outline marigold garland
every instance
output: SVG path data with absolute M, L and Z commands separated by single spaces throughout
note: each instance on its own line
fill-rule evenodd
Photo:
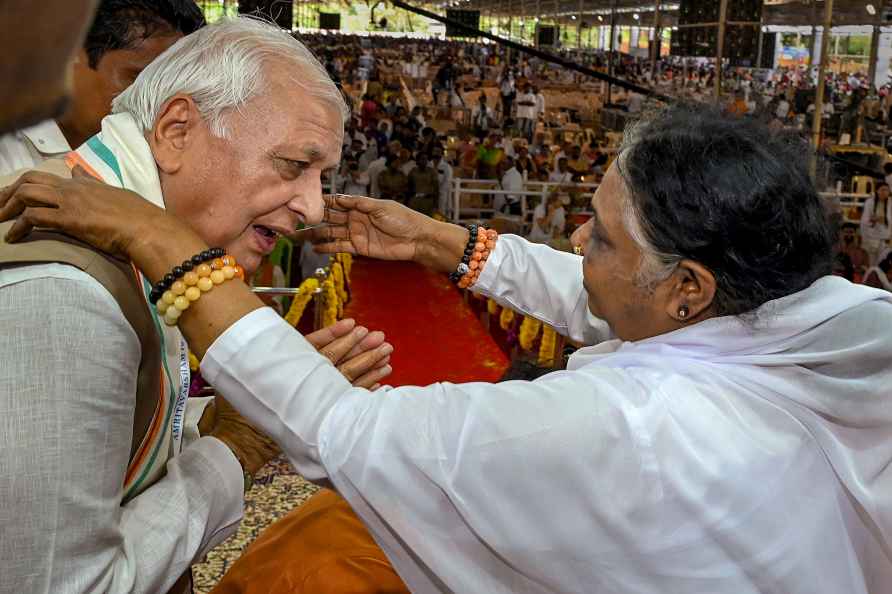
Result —
M 554 367 L 555 350 L 557 338 L 557 334 L 554 329 L 546 325 L 543 330 L 538 359 L 538 364 L 543 367 Z
M 338 297 L 336 288 L 332 276 L 330 275 L 322 284 L 323 295 L 322 296 L 322 305 L 323 309 L 322 318 L 322 326 L 327 327 L 337 322 L 342 309 L 342 305 Z
M 502 309 L 500 316 L 500 325 L 502 329 L 507 331 L 510 328 L 515 316 L 515 312 L 511 309 L 506 307 Z
M 345 275 L 342 264 L 336 261 L 337 262 L 332 263 L 331 270 L 331 274 L 340 303 L 339 311 L 342 311 L 342 305 L 348 300 L 348 295 L 346 290 Z
M 315 278 L 311 277 L 304 280 L 299 287 L 298 292 L 294 297 L 288 312 L 284 319 L 291 325 L 295 327 L 297 326 L 306 308 L 319 286 L 319 281 Z
M 346 283 L 349 285 L 352 268 L 353 259 L 351 254 L 345 253 L 339 253 L 335 255 L 335 260 L 340 263 L 343 267 L 345 278 Z
M 499 306 L 497 302 L 493 298 L 489 298 L 487 302 L 487 310 L 490 315 L 495 315 L 498 311 Z
M 519 338 L 519 343 L 522 349 L 527 351 L 531 350 L 535 341 L 538 336 L 542 326 L 542 323 L 537 319 L 525 315 L 520 327 Z

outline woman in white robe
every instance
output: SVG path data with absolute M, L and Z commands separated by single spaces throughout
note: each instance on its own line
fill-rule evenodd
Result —
M 892 296 L 829 275 L 834 231 L 809 177 L 804 146 L 748 120 L 729 120 L 703 108 L 674 108 L 641 122 L 591 203 L 596 215 L 573 238 L 586 255 L 562 254 L 513 236 L 500 237 L 474 289 L 590 345 L 574 354 L 566 369 L 531 382 L 400 387 L 374 393 L 354 388 L 298 334 L 237 283 L 224 283 L 201 297 L 179 320 L 194 352 L 203 355 L 202 372 L 243 414 L 278 442 L 299 471 L 311 480 L 328 480 L 351 503 L 412 592 L 544 593 L 549 592 L 882 594 L 892 589 Z M 109 251 L 125 253 L 153 280 L 205 245 L 182 224 L 125 195 L 83 183 L 32 178 L 0 194 L 0 220 L 25 211 L 14 240 L 35 224 L 64 230 Z M 388 201 L 335 196 L 327 201 L 328 226 L 315 232 L 323 250 L 416 261 L 448 273 L 459 261 L 469 233 L 461 227 L 433 221 Z

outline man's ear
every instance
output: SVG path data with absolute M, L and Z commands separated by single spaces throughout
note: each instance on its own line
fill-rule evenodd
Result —
M 712 312 L 716 289 L 716 281 L 712 272 L 700 263 L 692 260 L 682 260 L 671 277 L 669 295 L 666 304 L 666 314 L 677 322 L 685 323 L 699 318 L 708 317 Z
M 200 115 L 191 96 L 178 93 L 166 101 L 162 106 L 156 119 L 155 124 L 149 135 L 148 140 L 157 165 L 162 172 L 169 175 L 174 174 L 182 167 L 185 152 L 197 139 L 199 126 L 203 125 Z

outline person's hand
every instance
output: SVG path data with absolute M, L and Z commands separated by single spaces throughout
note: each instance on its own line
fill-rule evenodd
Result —
M 307 340 L 332 362 L 354 386 L 376 389 L 379 382 L 392 372 L 389 362 L 393 347 L 384 341 L 384 334 L 380 332 L 369 333 L 367 329 L 357 326 L 351 318 L 305 336 Z M 281 451 L 273 441 L 256 429 L 235 410 L 219 393 L 215 398 L 212 411 L 202 417 L 202 424 L 213 426 L 207 434 L 223 441 L 243 464 L 246 471 L 254 474 Z
M 164 211 L 132 192 L 110 186 L 89 176 L 82 168 L 76 167 L 72 172 L 73 178 L 66 179 L 45 172 L 31 171 L 24 173 L 15 183 L 0 190 L 0 222 L 16 218 L 6 237 L 7 242 L 14 242 L 23 238 L 36 227 L 53 229 L 68 234 L 110 254 L 130 257 L 134 241 L 145 238 L 150 232 L 176 234 L 183 224 L 165 215 Z
M 256 474 L 268 461 L 278 455 L 281 451 L 276 444 L 262 433 L 258 431 L 246 420 L 218 393 L 214 399 L 214 426 L 209 435 L 218 439 L 227 445 L 243 465 L 244 469 L 252 475 Z
M 380 382 L 393 371 L 389 363 L 393 347 L 385 341 L 385 334 L 379 331 L 369 332 L 366 328 L 356 325 L 353 319 L 343 319 L 332 325 L 304 336 L 321 354 L 329 359 L 352 385 L 373 390 L 380 386 Z
M 394 201 L 342 195 L 325 196 L 326 205 L 324 219 L 327 224 L 300 233 L 301 237 L 308 237 L 315 245 L 318 253 L 332 253 L 345 252 L 384 260 L 411 260 L 444 272 L 452 272 L 461 260 L 468 238 L 468 231 L 454 224 L 437 221 Z
M 346 252 L 386 260 L 412 260 L 416 257 L 418 243 L 434 220 L 393 200 L 380 200 L 364 197 L 337 194 L 326 196 L 325 221 L 326 225 L 305 231 L 316 245 L 316 251 L 322 253 Z

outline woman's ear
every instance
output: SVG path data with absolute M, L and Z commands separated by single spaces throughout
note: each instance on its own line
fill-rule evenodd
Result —
M 708 316 L 713 310 L 716 288 L 716 279 L 710 270 L 698 262 L 691 260 L 681 260 L 672 276 L 672 286 L 667 304 L 666 314 L 674 320 L 681 323 L 685 323 Z

